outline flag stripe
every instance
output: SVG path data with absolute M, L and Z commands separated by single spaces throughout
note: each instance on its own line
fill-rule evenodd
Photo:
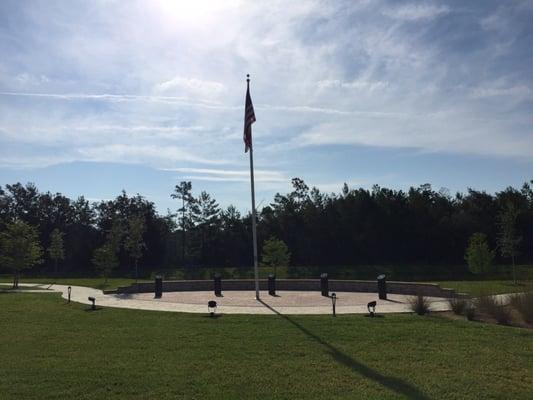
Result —
M 245 145 L 245 152 L 252 148 L 252 132 L 251 125 L 256 121 L 255 114 L 251 98 L 248 84 L 246 95 L 245 106 L 244 125 L 244 129 L 243 138 Z

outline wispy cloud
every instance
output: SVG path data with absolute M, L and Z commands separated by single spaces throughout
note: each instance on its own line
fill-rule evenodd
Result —
M 225 88 L 223 84 L 219 82 L 209 81 L 192 78 L 188 78 L 177 76 L 169 80 L 159 83 L 156 85 L 154 90 L 159 93 L 176 93 L 181 94 L 185 93 L 193 97 L 208 98 L 214 97 L 215 98 L 220 96 L 224 92 Z
M 391 18 L 406 21 L 429 20 L 446 14 L 450 12 L 450 7 L 443 5 L 438 5 L 419 3 L 413 3 L 411 4 L 404 4 L 397 6 L 388 7 L 383 10 L 383 14 Z
M 162 168 L 162 170 L 195 175 L 184 175 L 184 179 L 191 179 L 213 181 L 224 181 L 245 182 L 249 182 L 250 178 L 250 170 L 238 170 L 216 169 L 182 167 L 180 168 Z M 264 170 L 258 169 L 254 171 L 254 179 L 259 182 L 287 182 L 288 180 L 284 173 L 274 170 Z

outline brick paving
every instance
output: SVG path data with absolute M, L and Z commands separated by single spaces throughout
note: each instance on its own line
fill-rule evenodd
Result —
M 162 299 L 154 299 L 153 293 L 143 293 L 127 295 L 105 294 L 100 290 L 88 287 L 72 286 L 71 301 L 87 304 L 91 304 L 87 297 L 95 297 L 97 307 L 111 307 L 158 311 L 196 313 L 207 313 L 207 302 L 214 299 L 217 303 L 217 313 L 228 314 L 332 314 L 332 304 L 330 298 L 321 296 L 320 292 L 279 291 L 276 297 L 270 295 L 266 292 L 260 292 L 261 301 L 255 300 L 255 291 L 224 291 L 222 297 L 215 296 L 213 292 L 200 291 L 196 292 L 164 292 Z M 341 314 L 368 314 L 367 303 L 374 300 L 377 302 L 376 313 L 400 313 L 411 312 L 408 303 L 409 296 L 401 295 L 388 295 L 388 300 L 379 300 L 376 293 L 337 292 L 336 313 Z M 27 284 L 21 283 L 20 286 L 40 288 L 48 288 L 48 292 L 61 292 L 63 298 L 67 299 L 67 285 L 55 285 Z M 432 311 L 445 311 L 450 309 L 448 302 L 444 298 L 429 297 Z M 498 295 L 499 300 L 507 301 L 508 295 Z M 41 294 L 47 291 L 39 290 Z

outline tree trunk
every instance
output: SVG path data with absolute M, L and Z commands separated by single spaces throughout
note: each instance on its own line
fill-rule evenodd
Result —
M 14 276 L 13 287 L 13 289 L 18 289 L 19 278 L 18 273 L 17 271 Z

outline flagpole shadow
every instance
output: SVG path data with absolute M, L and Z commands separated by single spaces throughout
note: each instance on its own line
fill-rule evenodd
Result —
M 258 301 L 273 312 L 287 321 L 297 328 L 302 332 L 315 341 L 326 348 L 333 359 L 339 363 L 349 368 L 353 371 L 399 394 L 412 399 L 427 400 L 431 399 L 415 387 L 401 379 L 384 375 L 370 368 L 354 359 L 341 351 L 292 319 L 288 316 L 281 313 L 259 298 Z

